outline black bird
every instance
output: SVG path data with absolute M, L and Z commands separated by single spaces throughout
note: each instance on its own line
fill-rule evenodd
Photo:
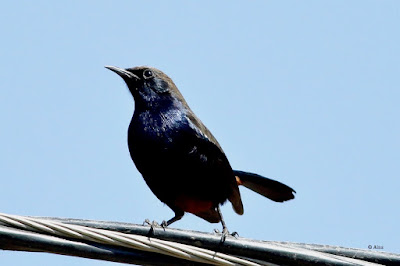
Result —
M 160 70 L 144 66 L 125 69 L 112 66 L 106 66 L 124 79 L 134 99 L 135 105 L 134 113 L 128 129 L 128 145 L 131 157 L 137 168 L 154 194 L 174 211 L 175 216 L 161 225 L 165 227 L 182 218 L 186 211 L 213 223 L 221 222 L 224 236 L 228 232 L 221 213 L 219 206 L 228 200 L 232 203 L 234 211 L 238 214 L 243 215 L 243 207 L 238 185 L 242 185 L 274 201 L 281 202 L 295 198 L 293 189 L 279 182 L 248 172 L 233 170 L 224 152 L 215 138 L 190 108 L 172 80 Z

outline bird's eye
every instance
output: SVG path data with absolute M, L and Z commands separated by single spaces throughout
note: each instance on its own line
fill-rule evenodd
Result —
M 144 69 L 143 76 L 145 79 L 149 79 L 149 78 L 153 77 L 153 72 L 151 70 L 147 69 L 145 71 Z

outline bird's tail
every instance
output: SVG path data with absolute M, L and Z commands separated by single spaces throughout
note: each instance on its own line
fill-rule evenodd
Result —
M 238 185 L 242 185 L 274 201 L 279 202 L 283 202 L 295 198 L 293 193 L 297 193 L 293 189 L 286 185 L 277 181 L 267 178 L 257 174 L 242 171 L 234 170 L 234 174 L 235 174 Z

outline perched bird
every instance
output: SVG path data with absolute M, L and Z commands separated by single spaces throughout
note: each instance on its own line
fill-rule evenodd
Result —
M 282 183 L 248 172 L 233 170 L 225 154 L 216 139 L 190 108 L 171 78 L 158 69 L 144 66 L 125 69 L 112 66 L 105 66 L 124 79 L 134 99 L 135 104 L 134 113 L 128 129 L 128 145 L 130 154 L 133 161 L 149 187 L 157 197 L 174 211 L 174 217 L 161 223 L 165 227 L 182 218 L 186 211 L 213 223 L 221 222 L 224 236 L 228 232 L 220 210 L 219 206 L 228 200 L 232 203 L 233 209 L 237 214 L 242 215 L 244 211 L 238 185 L 242 185 L 274 201 L 281 202 L 294 198 L 294 190 Z

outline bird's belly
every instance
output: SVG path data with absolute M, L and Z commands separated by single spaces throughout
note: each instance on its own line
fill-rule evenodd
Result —
M 128 135 L 128 143 L 131 156 L 137 168 L 152 191 L 160 200 L 170 206 L 175 206 L 182 210 L 193 213 L 210 209 L 220 203 L 225 202 L 229 195 L 230 191 L 228 182 L 224 182 L 224 174 L 221 174 L 218 164 L 208 164 L 204 163 L 199 155 L 193 154 L 194 147 L 192 143 L 179 134 L 172 134 L 173 130 L 163 134 L 155 134 L 155 132 L 147 132 L 136 130 L 132 126 Z
M 189 212 L 194 214 L 203 212 L 209 210 L 214 207 L 215 203 L 212 202 L 214 201 L 208 200 L 200 199 L 193 197 L 189 195 L 182 194 L 178 196 L 177 196 L 174 202 L 175 206 L 186 212 Z
M 220 179 L 211 169 L 207 169 L 191 163 L 186 162 L 184 157 L 168 150 L 162 151 L 156 151 L 149 149 L 144 154 L 142 153 L 138 158 L 134 160 L 137 167 L 149 187 L 156 196 L 163 202 L 167 204 L 176 206 L 182 210 L 187 212 L 196 213 L 209 209 L 219 203 L 223 203 L 228 197 L 223 184 L 219 184 Z

